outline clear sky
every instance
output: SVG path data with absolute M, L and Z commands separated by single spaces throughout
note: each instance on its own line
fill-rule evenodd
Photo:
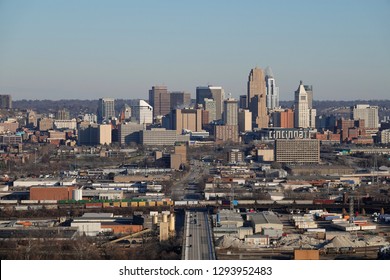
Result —
M 390 1 L 381 0 L 373 1 L 310 1 L 286 1 L 180 0 L 142 1 L 32 0 L 0 0 L 0 93 L 12 95 L 14 100 L 23 99 L 96 99 L 100 97 L 129 98 L 148 98 L 148 90 L 153 85 L 167 85 L 169 90 L 184 90 L 190 92 L 194 99 L 196 86 L 208 85 L 223 86 L 226 92 L 236 96 L 246 93 L 246 84 L 250 68 L 271 66 L 280 91 L 281 100 L 292 100 L 300 81 L 313 85 L 314 99 L 327 100 L 390 99 Z

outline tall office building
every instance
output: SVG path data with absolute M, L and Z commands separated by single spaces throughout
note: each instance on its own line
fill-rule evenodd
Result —
M 190 93 L 188 93 L 180 91 L 176 91 L 174 92 L 170 92 L 170 110 L 188 108 L 190 105 L 191 101 L 191 97 Z
M 248 107 L 248 96 L 246 95 L 240 95 L 239 100 L 239 108 L 242 109 L 247 109 Z
M 311 85 L 304 85 L 304 88 L 307 94 L 308 100 L 308 105 L 309 109 L 312 109 L 313 107 L 313 86 Z
M 99 124 L 100 123 L 106 122 L 110 119 L 111 119 L 115 117 L 115 99 L 111 98 L 100 98 L 98 104 L 97 116 Z
M 252 113 L 252 120 L 255 125 L 259 128 L 263 128 L 268 127 L 269 117 L 267 113 L 266 100 L 266 87 L 264 73 L 263 69 L 257 68 L 253 68 L 255 69 L 251 69 L 248 79 L 247 89 L 248 101 L 249 108 Z
M 153 86 L 151 90 L 149 90 L 149 103 L 153 108 L 153 117 L 162 116 L 163 116 L 170 113 L 171 106 L 170 103 L 171 103 L 170 94 L 168 91 L 166 86 Z
M 378 128 L 379 126 L 378 106 L 371 106 L 367 104 L 358 104 L 352 107 L 351 106 L 352 116 L 354 120 L 362 119 L 365 120 L 365 127 L 368 128 Z
M 267 96 L 266 104 L 267 108 L 269 111 L 279 107 L 279 87 L 276 86 L 276 84 L 272 71 L 270 67 L 267 67 L 266 70 L 265 83 L 266 81 L 266 98 Z
M 208 123 L 212 122 L 217 120 L 216 113 L 216 104 L 215 100 L 207 98 L 205 98 L 204 101 L 204 110 L 207 111 L 208 111 Z
M 132 103 L 131 106 L 132 116 L 134 116 L 138 124 L 144 124 L 142 125 L 152 124 L 153 122 L 153 107 L 145 101 L 143 100 L 136 100 L 138 101 Z
M 11 95 L 0 95 L 0 109 L 12 109 L 12 99 Z
M 197 87 L 196 90 L 196 103 L 198 104 L 202 104 L 204 107 L 204 100 L 205 98 L 212 99 L 216 102 L 216 119 L 220 121 L 223 117 L 223 101 L 225 98 L 225 93 L 223 88 L 218 86 L 208 86 L 206 87 Z
M 130 120 L 132 115 L 131 108 L 128 104 L 124 104 L 120 112 L 119 117 L 119 121 L 120 123 Z
M 223 120 L 225 125 L 238 125 L 238 101 L 235 99 L 229 98 L 225 100 L 224 101 L 224 105 Z
M 140 134 L 143 129 L 143 125 L 141 124 L 135 123 L 129 122 L 131 123 L 124 123 L 119 125 L 118 130 L 119 136 L 118 134 L 119 144 L 122 145 L 129 144 L 133 142 L 134 143 L 140 143 Z
M 59 120 L 69 120 L 70 118 L 70 114 L 69 110 L 68 110 L 64 108 L 59 110 L 58 110 L 56 114 L 56 119 Z
M 308 97 L 307 93 L 304 88 L 302 81 L 300 81 L 300 85 L 295 93 L 294 107 L 295 105 L 294 112 L 294 119 L 295 127 L 298 128 L 306 128 L 310 127 L 311 121 L 311 112 L 308 105 Z M 315 116 L 314 118 L 314 127 L 315 125 Z

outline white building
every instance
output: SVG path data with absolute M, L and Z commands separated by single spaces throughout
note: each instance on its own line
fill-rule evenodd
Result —
M 265 78 L 266 86 L 266 104 L 267 108 L 269 111 L 279 107 L 279 87 L 276 86 L 276 84 L 272 71 L 270 67 L 265 68 L 266 74 Z
M 143 100 L 139 100 L 131 105 L 132 115 L 135 117 L 138 124 L 144 124 L 144 125 L 153 123 L 153 108 L 150 104 Z
M 368 128 L 377 128 L 379 127 L 379 123 L 378 106 L 371 106 L 367 104 L 357 104 L 351 108 L 353 117 L 354 120 L 363 119 L 365 120 L 365 127 Z
M 305 89 L 303 84 L 301 80 L 299 87 L 295 92 L 294 109 L 294 126 L 297 128 L 314 128 L 315 124 L 316 110 L 312 108 L 309 108 L 309 105 L 308 94 Z

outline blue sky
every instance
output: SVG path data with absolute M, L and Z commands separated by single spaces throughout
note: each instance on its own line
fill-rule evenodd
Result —
M 234 1 L 224 0 L 202 1 L 129 1 L 45 0 L 0 0 L 0 93 L 11 93 L 14 99 L 96 99 L 104 96 L 118 98 L 148 98 L 148 90 L 153 85 L 167 85 L 169 90 L 186 90 L 194 95 L 196 86 L 211 84 L 222 86 L 234 96 L 246 93 L 246 83 L 250 68 L 271 66 L 283 100 L 291 100 L 300 80 L 313 85 L 316 100 L 390 99 L 390 1 L 259 1 Z

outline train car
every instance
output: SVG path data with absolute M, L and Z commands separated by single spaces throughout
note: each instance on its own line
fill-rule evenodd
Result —
M 103 208 L 103 203 L 99 202 L 92 202 L 94 203 L 90 202 L 92 203 L 85 203 L 85 208 L 88 209 L 96 209 Z
M 335 202 L 335 200 L 333 199 L 314 199 L 313 202 L 313 204 L 319 205 L 326 204 L 324 205 L 334 204 Z
M 268 205 L 275 204 L 275 201 L 271 200 L 256 200 L 256 203 L 259 205 Z
M 294 202 L 294 200 L 279 200 L 275 202 L 277 203 L 275 204 L 284 205 L 293 204 Z
M 240 205 L 251 205 L 255 204 L 256 201 L 254 200 L 237 200 L 237 204 Z
M 17 204 L 18 202 L 18 200 L 0 200 L 0 204 L 2 205 L 6 205 Z
M 183 206 L 188 205 L 188 201 L 175 201 L 174 204 L 176 206 Z
M 295 203 L 301 205 L 311 205 L 313 204 L 313 200 L 295 200 Z

